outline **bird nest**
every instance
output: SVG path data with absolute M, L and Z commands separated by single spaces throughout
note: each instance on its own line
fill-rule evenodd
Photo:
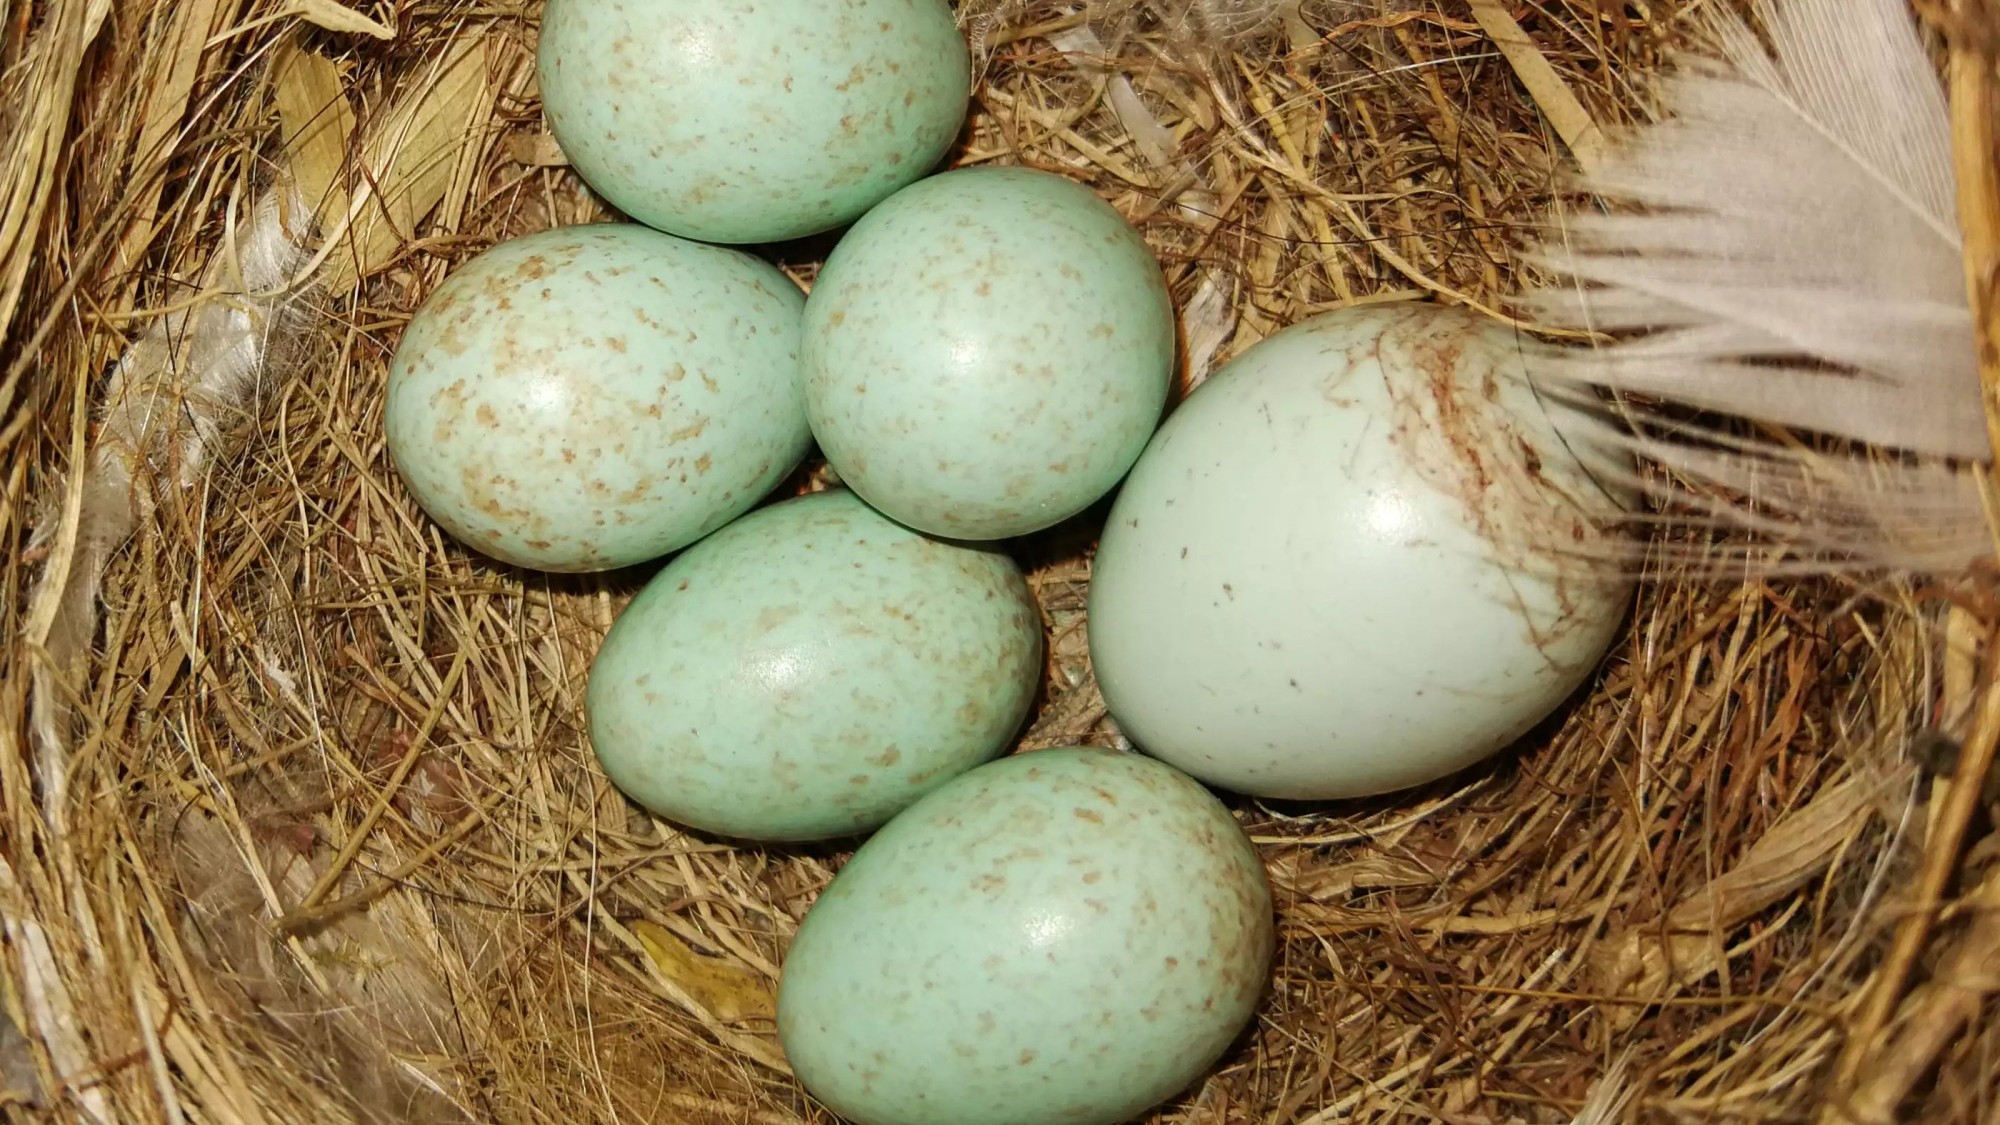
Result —
M 531 63 L 540 4 L 283 0 L 48 0 L 0 7 L 0 106 L 9 153 L 0 211 L 0 441 L 6 449 L 4 819 L 5 1081 L 10 1102 L 96 1122 L 828 1122 L 789 1074 L 773 1033 L 773 989 L 789 937 L 847 854 L 838 848 L 727 846 L 641 814 L 598 771 L 581 722 L 586 675 L 600 639 L 644 575 L 554 576 L 506 569 L 442 537 L 404 492 L 383 451 L 382 393 L 388 357 L 411 313 L 450 270 L 501 238 L 605 217 L 545 131 Z M 1864 1119 L 1968 1120 L 2000 1101 L 1994 967 L 2000 955 L 2000 865 L 1948 774 L 1974 698 L 1986 603 L 1893 585 L 1700 579 L 1661 565 L 1646 575 L 1629 628 L 1583 696 L 1497 761 L 1424 790 L 1341 804 L 1231 803 L 1268 865 L 1278 908 L 1279 955 L 1255 1024 L 1158 1122 L 1804 1120 L 1845 1107 Z M 1183 383 L 1306 314 L 1414 297 L 1507 317 L 1505 298 L 1529 280 L 1515 255 L 1560 201 L 1573 153 L 1637 110 L 1684 6 L 1366 0 L 1070 4 L 964 0 L 978 80 L 959 164 L 1022 163 L 1087 181 L 1145 233 L 1183 313 Z M 1085 603 L 1094 531 L 1088 517 L 1015 545 L 1050 630 L 1046 683 L 1020 748 L 1117 742 L 1087 661 Z M 293 199 L 330 200 L 307 252 L 258 241 L 306 226 Z M 824 244 L 772 250 L 807 285 Z

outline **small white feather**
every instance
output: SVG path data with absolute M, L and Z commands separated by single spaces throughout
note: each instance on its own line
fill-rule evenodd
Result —
M 1709 19 L 1718 54 L 1690 59 L 1659 87 L 1662 120 L 1617 134 L 1603 164 L 1583 185 L 1602 199 L 1637 210 L 1577 216 L 1540 258 L 1564 283 L 1530 296 L 1531 309 L 1549 326 L 1614 334 L 1618 343 L 1543 351 L 1537 371 L 1558 396 L 1605 390 L 1665 403 L 1589 435 L 1606 448 L 1638 453 L 1706 487 L 1694 500 L 1700 513 L 1780 541 L 1800 566 L 1950 570 L 1991 552 L 1991 537 L 1970 464 L 1990 459 L 1956 217 L 1948 112 L 1940 83 L 1903 0 L 1763 0 L 1755 7 L 1770 46 L 1719 5 Z M 1674 408 L 1689 408 L 1779 429 L 1774 437 L 1745 439 L 1667 419 Z M 1830 454 L 1825 439 L 1859 446 Z
M 200 280 L 204 301 L 155 320 L 122 354 L 108 381 L 98 443 L 85 467 L 75 549 L 66 567 L 46 567 L 35 585 L 33 604 L 53 607 L 43 644 L 49 659 L 35 668 L 32 727 L 38 752 L 45 813 L 53 819 L 62 816 L 68 716 L 56 683 L 90 647 L 98 624 L 98 598 L 106 566 L 133 531 L 156 477 L 187 489 L 202 479 L 229 431 L 246 417 L 261 381 L 269 376 L 274 320 L 297 295 L 287 288 L 291 272 L 306 258 L 306 230 L 286 224 L 287 213 L 302 224 L 310 213 L 287 184 L 268 190 L 225 246 L 212 257 Z M 37 529 L 44 541 L 55 538 L 54 527 Z

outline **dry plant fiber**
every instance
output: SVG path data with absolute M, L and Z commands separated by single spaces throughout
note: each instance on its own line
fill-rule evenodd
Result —
M 380 387 L 400 327 L 449 269 L 500 238 L 606 216 L 564 165 L 540 118 L 531 62 L 539 5 L 431 0 L 349 7 L 332 0 L 8 0 L 0 9 L 0 118 L 8 154 L 0 217 L 0 443 L 6 450 L 0 804 L 0 1083 L 20 1115 L 89 1122 L 828 1122 L 787 1073 L 772 1030 L 771 993 L 788 938 L 844 851 L 725 846 L 640 815 L 603 781 L 580 728 L 583 679 L 602 634 L 643 575 L 558 578 L 495 567 L 442 538 L 400 489 L 382 451 Z M 1157 1122 L 1992 1121 L 2000 1100 L 2000 854 L 1978 767 L 2000 735 L 1991 670 L 1995 602 L 1982 577 L 1922 586 L 1857 578 L 1717 580 L 1655 565 L 1623 642 L 1585 696 L 1499 761 L 1418 793 L 1308 808 L 1236 802 L 1279 897 L 1280 963 L 1253 1029 Z M 1184 320 L 1185 381 L 1309 313 L 1377 301 L 1428 298 L 1506 318 L 1507 298 L 1537 280 L 1522 254 L 1611 125 L 1640 116 L 1698 4 L 1344 2 L 1072 4 L 966 0 L 959 12 L 981 58 L 973 116 L 956 163 L 1026 163 L 1087 181 L 1141 228 L 1165 266 Z M 1083 608 L 1092 533 L 1086 519 L 1022 545 L 1052 641 L 1045 697 L 1021 747 L 1120 742 L 1088 670 Z M 1954 108 L 1993 71 L 1963 36 L 1949 40 Z M 1707 551 L 1714 534 L 1667 528 L 1657 558 Z M 807 283 L 817 250 L 778 251 Z

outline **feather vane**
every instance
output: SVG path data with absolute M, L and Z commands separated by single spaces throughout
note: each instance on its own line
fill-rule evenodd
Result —
M 1692 500 L 1698 517 L 1780 541 L 1797 569 L 1955 570 L 1991 552 L 1992 537 L 1974 471 L 1992 457 L 1980 400 L 1974 333 L 1965 290 L 1947 105 L 1938 76 L 1903 0 L 1759 0 L 1754 9 L 1769 43 L 1739 17 L 1716 8 L 1708 24 L 1715 51 L 1689 59 L 1658 87 L 1661 119 L 1620 134 L 1582 185 L 1602 200 L 1631 209 L 1574 216 L 1537 258 L 1561 283 L 1528 296 L 1529 309 L 1547 326 L 1612 335 L 1610 345 L 1545 350 L 1536 372 L 1556 397 L 1582 402 L 1612 391 L 1625 404 L 1623 420 L 1583 431 L 1599 449 L 1641 456 L 1697 485 Z M 1689 422 L 1688 411 L 1707 412 L 1723 422 Z

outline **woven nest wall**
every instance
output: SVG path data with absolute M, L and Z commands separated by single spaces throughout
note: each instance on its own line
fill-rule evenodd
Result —
M 383 452 L 381 388 L 398 331 L 446 272 L 502 237 L 604 217 L 545 132 L 532 75 L 538 4 L 263 0 L 7 0 L 0 45 L 7 182 L 0 196 L 0 443 L 4 443 L 4 796 L 5 1084 L 12 1109 L 101 1122 L 829 1122 L 788 1075 L 772 1029 L 772 992 L 789 935 L 847 854 L 838 849 L 725 846 L 639 814 L 599 773 L 581 726 L 584 681 L 599 640 L 644 574 L 554 577 L 498 567 L 441 536 L 402 489 Z M 1446 784 L 1360 803 L 1233 806 L 1266 858 L 1279 905 L 1280 956 L 1257 1021 L 1216 1069 L 1154 1119 L 1165 1122 L 1811 1120 L 1844 1105 L 1868 1120 L 1992 1120 L 2000 1101 L 2000 1028 L 1993 1019 L 1996 861 L 1980 815 L 1947 823 L 1936 773 L 1973 690 L 1978 615 L 1895 586 L 1703 582 L 1660 571 L 1643 584 L 1628 631 L 1584 696 L 1512 752 Z M 1063 4 L 965 2 L 980 72 L 960 163 L 1024 163 L 1088 181 L 1143 231 L 1165 266 L 1184 320 L 1184 383 L 1308 312 L 1412 296 L 1503 314 L 1520 248 L 1558 201 L 1573 148 L 1643 107 L 1642 83 L 1674 40 L 1681 0 L 1629 8 L 1593 3 L 1098 4 L 1085 19 Z M 1084 605 L 1093 530 L 1088 517 L 1019 545 L 1052 638 L 1045 689 L 1022 747 L 1116 742 L 1086 661 Z M 266 260 L 253 240 L 283 175 L 322 201 L 323 255 Z M 269 347 L 248 359 L 206 353 L 210 316 L 246 317 Z M 1953 898 L 1929 924 L 1902 925 L 1926 877 Z M 824 244 L 773 251 L 806 284 Z

